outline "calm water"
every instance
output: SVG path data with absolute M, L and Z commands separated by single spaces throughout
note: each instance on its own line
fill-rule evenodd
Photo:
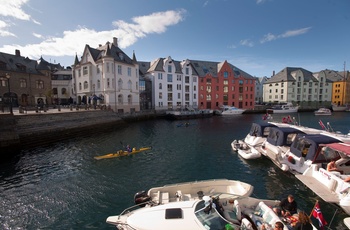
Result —
M 231 149 L 230 143 L 235 139 L 245 138 L 252 122 L 261 120 L 262 114 L 258 115 L 243 115 L 236 117 L 216 117 L 190 121 L 190 127 L 177 127 L 180 121 L 155 120 L 132 124 L 118 131 L 81 138 L 55 144 L 49 147 L 23 151 L 15 158 L 0 162 L 0 229 L 114 229 L 104 222 L 108 216 L 118 214 L 133 203 L 133 195 L 139 191 L 166 184 L 206 179 L 223 178 L 245 181 L 254 185 L 254 195 L 260 198 L 279 199 L 294 193 L 300 208 L 310 213 L 317 197 L 300 182 L 291 175 L 282 172 L 265 158 L 249 162 L 242 159 Z M 324 124 L 330 122 L 334 129 L 347 134 L 350 128 L 350 113 L 343 112 L 330 117 L 314 117 L 312 113 L 294 114 L 296 120 L 301 121 L 301 125 L 319 128 L 318 122 L 321 118 Z M 151 151 L 131 156 L 97 161 L 92 157 L 113 152 L 128 143 L 135 147 L 150 146 L 154 147 Z M 338 210 L 331 225 L 332 229 L 345 229 L 342 220 L 346 215 L 336 206 L 320 201 L 321 209 L 329 224 L 335 212 Z M 274 115 L 275 120 L 281 120 L 283 115 Z

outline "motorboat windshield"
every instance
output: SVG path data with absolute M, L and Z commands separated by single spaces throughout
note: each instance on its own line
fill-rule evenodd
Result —
M 226 224 L 227 225 L 231 225 L 231 223 L 226 220 L 222 217 L 220 215 L 215 208 L 212 208 L 209 212 L 205 212 L 205 204 L 204 200 L 201 200 L 201 201 L 197 203 L 195 210 L 195 214 L 198 219 L 206 229 L 212 229 L 216 230 L 225 229 Z

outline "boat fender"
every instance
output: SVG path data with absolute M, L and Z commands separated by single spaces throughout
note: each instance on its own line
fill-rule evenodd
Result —
M 289 166 L 285 164 L 283 164 L 282 163 L 281 168 L 283 171 L 288 171 L 289 170 Z
M 288 156 L 287 160 L 288 158 L 288 162 L 293 163 L 291 164 L 295 164 L 296 163 L 294 158 L 292 156 Z

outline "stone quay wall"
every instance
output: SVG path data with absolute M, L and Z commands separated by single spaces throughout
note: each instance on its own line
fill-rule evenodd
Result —
M 110 131 L 127 125 L 127 122 L 117 114 L 111 111 L 101 110 L 94 110 L 90 111 L 77 111 L 61 113 L 41 113 L 20 115 L 2 114 L 0 116 L 0 154 L 15 151 L 13 150 L 45 145 L 66 139 L 88 135 L 98 132 Z

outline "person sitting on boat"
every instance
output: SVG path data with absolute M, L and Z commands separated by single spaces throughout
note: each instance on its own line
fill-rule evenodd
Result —
M 127 152 L 132 152 L 132 149 L 129 144 L 128 146 L 127 144 L 126 149 Z
M 279 208 L 273 208 L 273 209 L 277 214 L 281 214 L 284 217 L 290 216 L 297 213 L 297 204 L 295 200 L 294 201 L 294 196 L 290 194 L 287 198 L 282 199 L 279 205 Z
M 205 205 L 204 212 L 207 214 L 209 214 L 212 209 L 212 208 L 216 208 L 216 207 L 215 203 L 212 202 L 212 198 L 208 196 L 203 196 L 203 199 L 205 203 L 203 204 Z
M 342 175 L 343 171 L 338 169 L 334 160 L 330 162 L 327 164 L 327 171 L 330 172 L 340 172 Z
M 298 214 L 298 221 L 294 223 L 292 223 L 293 229 L 294 230 L 312 230 L 313 228 L 309 217 L 304 211 L 300 211 Z

